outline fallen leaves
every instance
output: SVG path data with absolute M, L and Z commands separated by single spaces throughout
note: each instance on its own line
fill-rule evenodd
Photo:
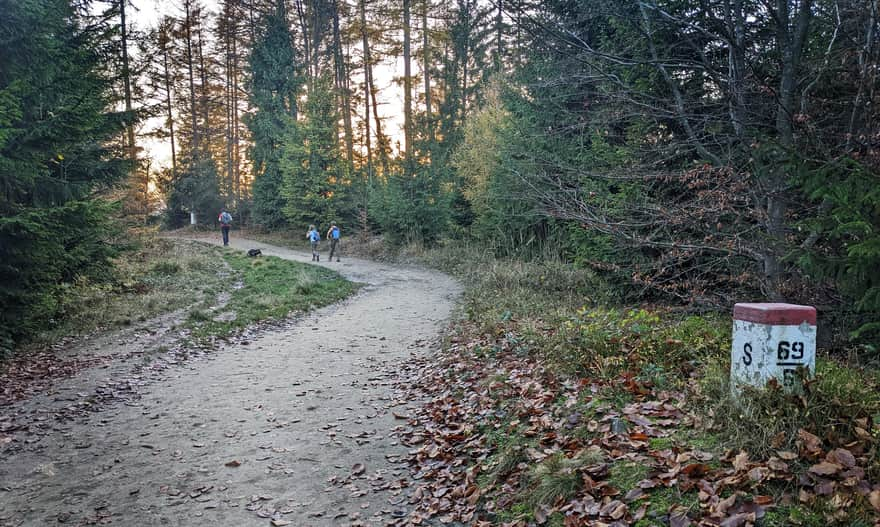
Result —
M 509 511 L 533 491 L 539 468 L 561 458 L 580 479 L 574 497 L 540 502 L 529 510 L 535 525 L 543 525 L 560 514 L 566 527 L 590 525 L 629 526 L 649 516 L 673 527 L 741 527 L 757 525 L 771 507 L 826 498 L 832 515 L 861 499 L 880 511 L 880 485 L 868 481 L 857 450 L 841 444 L 828 451 L 823 439 L 803 429 L 797 433 L 797 452 L 781 449 L 786 437 L 773 437 L 770 445 L 779 450 L 768 459 L 753 459 L 747 452 L 727 452 L 722 455 L 684 447 L 666 438 L 699 422 L 698 417 L 688 412 L 686 394 L 657 390 L 627 374 L 609 384 L 589 379 L 565 382 L 543 368 L 539 361 L 515 351 L 510 342 L 517 340 L 504 331 L 481 335 L 467 327 L 467 336 L 453 340 L 448 350 L 429 359 L 414 359 L 398 388 L 412 400 L 420 398 L 428 402 L 406 414 L 406 424 L 397 427 L 394 432 L 411 450 L 409 461 L 415 485 L 408 500 L 414 510 L 397 525 L 424 525 L 429 520 L 487 526 L 501 511 Z M 612 468 L 619 463 L 644 467 L 648 476 L 619 489 L 612 481 Z M 668 510 L 656 511 L 653 496 L 670 488 L 696 498 L 695 506 L 672 505 Z M 604 390 L 626 390 L 631 401 L 615 407 L 600 396 Z M 530 522 L 513 519 L 504 527 L 525 527 Z M 867 422 L 861 428 L 869 431 L 873 425 Z

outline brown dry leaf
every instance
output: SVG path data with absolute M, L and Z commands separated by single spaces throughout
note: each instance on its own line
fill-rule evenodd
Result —
M 880 512 L 880 490 L 874 490 L 869 494 L 868 499 L 869 502 L 873 507 L 876 511 Z
M 772 497 L 764 495 L 756 495 L 753 500 L 755 504 L 763 506 L 769 505 L 773 503 Z
M 733 464 L 734 468 L 738 471 L 744 471 L 748 466 L 749 460 L 749 456 L 745 451 L 741 451 L 734 459 Z
M 852 468 L 857 464 L 854 455 L 849 450 L 842 448 L 837 448 L 828 453 L 826 459 L 828 462 L 840 465 L 846 468 Z
M 730 496 L 720 501 L 712 508 L 712 512 L 720 516 L 722 515 L 726 515 L 729 509 L 734 506 L 738 495 L 739 494 L 735 493 Z
M 701 477 L 708 473 L 712 469 L 709 465 L 698 463 L 694 463 L 684 467 L 681 472 L 687 475 L 688 477 L 696 479 Z
M 750 481 L 758 483 L 764 481 L 770 474 L 770 470 L 768 467 L 760 466 L 761 467 L 756 467 L 749 470 L 748 474 Z
M 812 502 L 815 496 L 813 494 L 802 488 L 799 491 L 798 499 L 802 503 L 808 503 Z
M 754 513 L 741 513 L 733 515 L 727 518 L 720 523 L 721 527 L 740 527 L 749 523 L 749 524 L 754 522 L 756 518 Z
M 537 524 L 542 525 L 546 523 L 549 517 L 549 513 L 548 509 L 544 506 L 539 506 L 534 512 L 534 518 Z
M 809 472 L 814 474 L 826 476 L 829 475 L 833 475 L 839 472 L 842 468 L 840 465 L 824 461 L 810 467 Z
M 230 467 L 237 467 L 241 465 L 241 462 L 238 460 L 232 460 L 225 463 L 225 466 Z
M 775 472 L 785 473 L 789 471 L 789 467 L 788 464 L 782 461 L 775 457 L 771 457 L 767 462 L 768 467 Z
M 779 448 L 783 445 L 785 441 L 785 437 L 786 437 L 784 432 L 780 432 L 774 436 L 770 441 L 771 447 L 775 448 Z
M 794 460 L 798 458 L 799 457 L 796 453 L 788 451 L 777 451 L 777 455 L 782 459 L 788 461 Z
M 820 438 L 810 433 L 803 429 L 798 430 L 798 437 L 802 444 L 805 451 L 810 454 L 821 453 L 822 450 Z

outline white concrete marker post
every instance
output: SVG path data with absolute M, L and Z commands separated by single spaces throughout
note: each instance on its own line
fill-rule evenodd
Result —
M 809 377 L 815 373 L 816 336 L 816 311 L 814 307 L 780 303 L 737 303 L 734 308 L 733 341 L 731 356 L 731 387 L 735 394 L 740 386 L 747 385 L 763 388 L 770 379 L 775 379 L 788 390 L 797 389 L 797 368 L 805 368 Z

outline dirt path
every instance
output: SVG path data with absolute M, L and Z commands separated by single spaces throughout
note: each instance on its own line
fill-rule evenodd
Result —
M 120 378 L 119 367 L 93 368 L 56 384 L 52 390 L 0 409 L 0 413 L 31 416 L 40 425 L 41 434 L 19 430 L 7 444 L 0 444 L 0 526 L 63 524 L 166 525 L 380 525 L 407 512 L 406 491 L 398 482 L 407 470 L 398 460 L 408 449 L 400 444 L 395 431 L 407 409 L 390 387 L 399 364 L 412 354 L 429 352 L 452 308 L 459 287 L 445 274 L 346 258 L 340 263 L 324 263 L 352 280 L 368 284 L 356 297 L 301 317 L 280 328 L 265 331 L 197 359 L 182 362 L 158 368 L 144 362 L 129 365 L 128 377 Z M 311 255 L 234 238 L 235 248 L 261 247 L 263 253 L 308 263 Z M 109 394 L 115 396 L 98 411 L 88 411 Z M 122 341 L 114 344 L 122 348 L 133 344 Z

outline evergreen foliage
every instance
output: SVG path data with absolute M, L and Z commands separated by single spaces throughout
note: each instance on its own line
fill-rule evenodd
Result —
M 824 212 L 804 223 L 812 233 L 815 241 L 823 240 L 817 245 L 807 244 L 801 245 L 799 263 L 816 277 L 833 280 L 854 304 L 855 310 L 861 314 L 855 328 L 855 337 L 876 340 L 880 335 L 880 177 L 863 164 L 851 159 L 846 159 L 835 163 L 801 171 L 803 185 L 809 196 Z
M 262 18 L 258 35 L 250 56 L 250 77 L 248 85 L 251 103 L 257 110 L 245 120 L 251 132 L 253 141 L 250 151 L 254 173 L 253 202 L 253 221 L 268 228 L 279 228 L 288 221 L 284 212 L 286 204 L 282 191 L 285 179 L 280 166 L 283 144 L 291 139 L 290 135 L 295 133 L 299 94 L 302 86 L 302 78 L 297 71 L 297 54 L 293 44 L 293 36 L 290 31 L 284 1 L 279 1 L 274 8 Z
M 64 285 L 81 276 L 100 279 L 106 275 L 113 250 L 109 243 L 112 232 L 109 221 L 110 206 L 93 197 L 96 190 L 106 189 L 124 175 L 128 166 L 110 146 L 123 127 L 121 117 L 108 111 L 111 103 L 111 80 L 103 65 L 110 32 L 103 18 L 84 20 L 88 5 L 58 0 L 39 2 L 2 1 L 0 8 L 0 186 L 0 350 L 8 350 L 17 341 L 37 331 L 55 316 Z
M 339 221 L 340 215 L 347 207 L 345 190 L 350 184 L 350 177 L 339 146 L 338 125 L 339 118 L 335 104 L 336 95 L 330 78 L 323 77 L 314 80 L 303 108 L 303 119 L 294 126 L 289 126 L 283 144 L 279 167 L 283 177 L 281 195 L 284 199 L 283 213 L 289 224 L 295 227 L 303 227 L 312 223 L 317 225 L 332 221 Z
M 225 206 L 220 195 L 218 171 L 215 162 L 209 157 L 199 157 L 194 160 L 183 163 L 181 171 L 172 179 L 168 183 L 167 194 L 167 218 L 168 226 L 173 228 L 180 227 L 189 223 L 189 212 L 195 212 L 197 223 L 210 224 L 215 222 L 215 213 Z

